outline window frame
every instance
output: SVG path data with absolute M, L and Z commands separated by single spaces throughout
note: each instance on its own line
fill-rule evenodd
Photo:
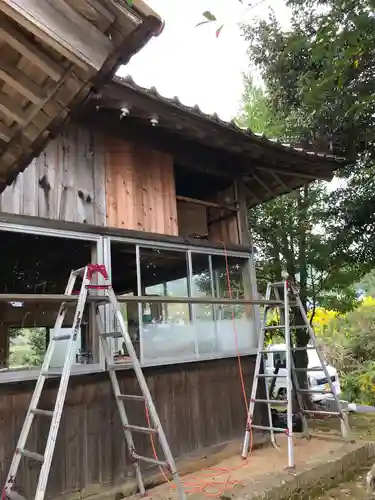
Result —
M 213 248 L 207 246 L 201 247 L 189 244 L 166 242 L 162 242 L 155 240 L 131 238 L 115 236 L 104 237 L 107 241 L 109 257 L 108 262 L 108 267 L 112 273 L 112 268 L 110 264 L 111 242 L 130 244 L 134 244 L 136 252 L 137 284 L 137 295 L 142 296 L 140 253 L 140 248 L 157 248 L 161 250 L 182 251 L 186 252 L 187 258 L 187 264 L 188 296 L 191 298 L 193 272 L 192 259 L 192 254 L 203 254 L 208 256 L 210 277 L 212 282 L 213 277 L 212 268 L 212 255 L 242 258 L 248 267 L 249 277 L 251 285 L 251 293 L 253 297 L 257 297 L 257 287 L 255 279 L 254 259 L 252 252 L 232 250 Z M 142 367 L 165 366 L 170 364 L 195 362 L 218 359 L 232 358 L 235 354 L 227 354 L 199 355 L 199 349 L 194 358 L 181 361 L 177 359 L 173 361 L 156 360 L 155 362 L 144 362 L 142 343 L 143 333 L 142 308 L 142 303 L 138 302 L 138 314 L 140 346 L 140 362 Z M 254 305 L 254 312 L 255 334 L 257 341 L 260 322 L 260 310 L 259 306 Z M 239 354 L 242 356 L 257 354 L 257 346 Z M 190 303 L 191 321 L 194 322 L 194 304 Z M 217 328 L 217 320 L 215 319 L 215 328 Z
M 92 260 L 96 260 L 98 263 L 105 262 L 106 257 L 104 249 L 104 238 L 100 234 L 77 232 L 68 230 L 64 230 L 19 224 L 0 222 L 0 234 L 3 232 L 9 232 L 52 237 L 93 242 L 92 256 Z M 0 371 L 0 384 L 7 383 L 19 382 L 37 379 L 40 373 L 40 367 L 33 369 L 21 369 L 4 371 Z M 99 362 L 91 364 L 80 365 L 72 367 L 71 375 L 80 375 L 105 371 L 106 368 L 104 355 L 101 344 L 99 341 Z

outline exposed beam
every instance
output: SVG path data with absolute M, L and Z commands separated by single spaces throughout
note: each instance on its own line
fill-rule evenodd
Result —
M 0 0 L 0 9 L 37 37 L 74 63 L 85 69 L 89 67 L 99 71 L 113 49 L 111 41 L 93 25 L 71 7 L 63 0 L 54 1 L 46 0 Z
M 0 111 L 6 116 L 21 125 L 26 121 L 26 116 L 25 112 L 22 107 L 17 105 L 12 102 L 12 99 L 9 95 L 8 97 L 3 94 L 0 94 Z
M 254 178 L 258 184 L 262 186 L 265 190 L 266 191 L 273 196 L 275 195 L 275 194 L 269 187 L 266 182 L 263 181 L 263 179 L 259 178 L 257 175 L 253 174 L 252 178 Z
M 233 206 L 229 205 L 221 204 L 205 200 L 201 200 L 184 196 L 177 195 L 176 198 L 177 201 L 193 203 L 193 204 L 197 204 L 203 206 L 220 209 L 225 209 L 231 211 L 237 212 L 237 208 Z
M 288 189 L 288 187 L 278 175 L 273 172 L 270 172 L 270 176 L 271 174 L 273 177 L 278 183 L 279 184 L 284 188 L 282 189 Z
M 257 164 L 256 167 L 259 170 L 286 176 L 298 177 L 302 179 L 316 180 L 318 179 L 330 181 L 333 177 L 333 173 L 331 174 L 324 174 L 320 172 L 313 173 L 297 170 L 282 169 L 282 168 L 271 166 L 270 167 Z
M 5 142 L 7 143 L 10 142 L 12 134 L 11 135 L 11 131 L 4 123 L 0 122 L 0 139 Z
M 6 20 L 5 16 L 0 14 L 0 39 L 2 39 L 11 46 L 55 81 L 57 81 L 63 76 L 64 72 L 60 65 L 44 54 L 33 44 L 29 42 L 25 36 L 10 23 Z
M 38 85 L 33 82 L 22 73 L 19 69 L 12 67 L 9 65 L 5 65 L 0 63 L 0 79 L 9 85 L 18 92 L 34 103 L 38 104 L 42 103 L 45 98 L 45 96 L 43 92 Z

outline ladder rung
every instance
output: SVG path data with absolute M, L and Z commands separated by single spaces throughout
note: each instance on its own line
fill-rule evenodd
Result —
M 52 417 L 54 413 L 53 411 L 49 410 L 37 409 L 37 408 L 35 409 L 30 409 L 30 412 L 34 414 L 34 415 L 45 416 Z
M 144 433 L 152 434 L 158 433 L 157 429 L 144 427 L 135 425 L 127 424 L 123 427 L 127 430 Z
M 265 374 L 257 374 L 259 375 L 255 375 L 259 378 L 287 378 L 287 375 L 271 374 L 273 375 Z
M 258 399 L 253 399 L 252 402 L 257 403 L 274 404 L 286 404 L 287 402 L 287 400 L 276 400 Z
M 127 395 L 121 394 L 117 396 L 118 399 L 123 400 L 130 400 L 141 401 L 145 401 L 145 400 L 144 396 L 136 395 Z
M 50 371 L 52 372 L 42 372 L 42 375 L 47 378 L 54 377 L 60 377 L 62 376 L 62 372 L 54 372 Z
M 338 416 L 342 414 L 341 413 L 337 411 L 337 412 L 326 411 L 320 410 L 303 410 L 303 413 L 308 414 L 326 415 L 334 415 Z
M 71 339 L 71 334 L 67 334 L 63 335 L 53 336 L 52 339 L 54 341 L 58 341 Z
M 262 329 L 267 330 L 273 330 L 281 328 L 285 328 L 285 325 L 269 325 L 271 326 L 266 326 Z
M 129 358 L 129 362 L 125 363 L 124 362 L 122 363 L 108 364 L 107 366 L 108 370 L 118 370 L 131 367 L 133 364 L 131 358 Z
M 320 372 L 324 372 L 324 368 L 323 367 L 319 368 L 320 367 L 316 367 L 312 368 L 293 368 L 293 371 L 300 372 L 315 372 L 313 371 Z
M 33 459 L 33 460 L 41 462 L 44 462 L 44 456 L 41 454 L 24 449 L 19 449 L 18 451 L 19 453 L 27 458 Z
M 147 457 L 142 456 L 135 453 L 133 453 L 132 456 L 133 459 L 136 460 L 142 461 L 155 465 L 163 467 L 168 467 L 168 463 L 166 461 L 162 461 Z
M 78 276 L 83 275 L 86 269 L 86 267 L 83 267 L 72 271 L 72 273 L 74 276 Z
M 297 391 L 298 392 L 304 393 L 319 394 L 332 394 L 332 392 L 331 390 L 317 389 L 302 389 L 298 388 Z
M 306 346 L 304 347 L 291 347 L 292 352 L 293 351 L 297 351 L 312 350 L 317 350 L 317 347 L 315 346 Z
M 5 496 L 9 498 L 11 500 L 27 500 L 26 498 L 17 492 L 13 490 L 8 490 L 10 491 L 5 491 Z
M 120 332 L 110 332 L 106 333 L 102 333 L 101 336 L 105 337 L 118 338 L 123 337 L 123 334 Z
M 272 430 L 276 432 L 286 432 L 287 429 L 285 428 L 280 428 L 267 426 L 257 425 L 253 425 L 253 423 L 250 427 L 251 429 L 268 430 Z
M 98 308 L 98 306 L 107 305 L 109 302 L 109 297 L 103 297 L 103 300 L 101 300 L 97 302 L 95 302 L 95 304 Z

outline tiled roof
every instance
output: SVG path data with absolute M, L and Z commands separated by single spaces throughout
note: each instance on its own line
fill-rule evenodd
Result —
M 274 146 L 278 146 L 282 149 L 292 150 L 303 155 L 328 159 L 340 162 L 346 159 L 327 153 L 319 152 L 281 142 L 275 139 L 269 138 L 262 134 L 252 132 L 251 129 L 239 127 L 235 120 L 227 121 L 221 119 L 216 113 L 208 114 L 202 111 L 198 105 L 190 106 L 185 104 L 176 96 L 172 97 L 168 97 L 162 94 L 153 86 L 149 88 L 142 87 L 135 82 L 131 75 L 124 77 L 114 76 L 113 81 L 132 89 L 138 93 L 143 94 L 162 102 L 168 105 L 173 106 L 184 112 L 188 113 L 224 128 L 238 133 L 253 139 L 255 138 L 263 142 L 270 143 Z

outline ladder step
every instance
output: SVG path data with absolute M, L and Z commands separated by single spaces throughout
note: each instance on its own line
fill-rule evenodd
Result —
M 29 458 L 35 460 L 35 461 L 44 462 L 44 456 L 41 454 L 24 449 L 20 449 L 18 450 L 21 455 L 27 458 Z
M 27 500 L 26 498 L 17 492 L 13 490 L 8 490 L 10 491 L 5 492 L 5 497 L 7 497 L 11 500 Z
M 120 332 L 107 332 L 109 333 L 105 333 L 99 334 L 103 337 L 109 338 L 107 337 L 115 338 L 119 338 L 123 337 L 123 334 Z
M 263 330 L 273 330 L 283 328 L 285 328 L 286 325 L 269 325 L 271 326 L 267 326 L 263 327 Z
M 271 431 L 272 430 L 276 432 L 286 432 L 287 429 L 285 428 L 280 428 L 267 426 L 257 425 L 253 425 L 252 423 L 251 427 L 250 425 L 251 429 L 267 430 Z
M 30 409 L 30 412 L 34 414 L 34 415 L 45 416 L 52 417 L 54 413 L 53 411 L 49 410 L 37 409 L 37 408 L 35 409 Z
M 257 374 L 259 375 L 255 375 L 259 378 L 287 378 L 287 375 L 271 374 L 273 375 L 265 374 Z
M 287 404 L 287 400 L 277 400 L 259 399 L 253 399 L 252 402 L 257 403 L 273 404 L 277 405 L 277 404 L 281 405 L 283 404 Z
M 161 461 L 151 458 L 142 456 L 135 453 L 133 453 L 132 456 L 133 459 L 136 460 L 142 461 L 155 465 L 162 467 L 168 467 L 168 463 L 165 461 Z
M 157 434 L 158 432 L 158 430 L 153 428 L 150 428 L 134 425 L 127 424 L 123 427 L 127 430 L 144 433 L 153 434 Z
M 313 350 L 317 350 L 317 347 L 315 346 L 306 346 L 304 347 L 292 347 L 291 350 L 294 351 L 298 351 Z
M 293 371 L 298 372 L 315 372 L 313 371 L 320 372 L 324 372 L 324 368 L 322 367 L 315 367 L 311 368 L 293 368 Z
M 298 388 L 297 391 L 298 392 L 302 393 L 319 394 L 332 394 L 332 392 L 329 388 L 329 390 L 319 389 L 302 389 Z
M 107 366 L 108 370 L 120 370 L 126 368 L 132 367 L 133 364 L 131 358 L 129 358 L 129 362 L 125 363 L 108 364 Z
M 339 412 L 328 411 L 318 410 L 303 410 L 303 413 L 308 414 L 326 415 L 334 415 L 339 416 L 342 414 Z
M 74 276 L 78 276 L 83 275 L 86 269 L 86 267 L 83 267 L 72 271 L 72 273 Z
M 60 377 L 62 376 L 62 372 L 51 372 L 53 371 L 49 372 L 50 371 L 46 372 L 42 372 L 42 375 L 47 378 Z
M 71 334 L 67 334 L 63 335 L 53 336 L 52 339 L 54 341 L 68 340 L 71 339 Z
M 130 400 L 141 401 L 145 401 L 145 400 L 144 396 L 136 395 L 129 395 L 121 394 L 117 396 L 118 399 L 123 400 Z

